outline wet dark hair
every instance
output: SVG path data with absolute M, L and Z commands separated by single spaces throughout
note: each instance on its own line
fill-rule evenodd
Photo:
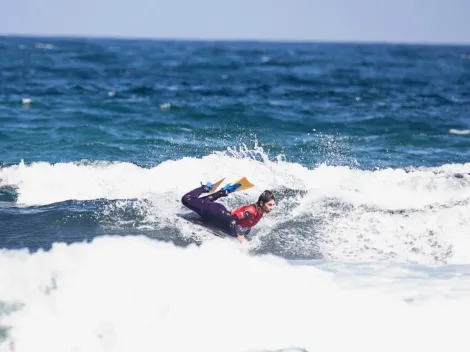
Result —
M 273 192 L 269 190 L 265 190 L 259 197 L 257 203 L 255 203 L 259 206 L 261 206 L 260 203 L 263 202 L 263 204 L 264 204 L 272 200 L 275 200 L 275 197 Z

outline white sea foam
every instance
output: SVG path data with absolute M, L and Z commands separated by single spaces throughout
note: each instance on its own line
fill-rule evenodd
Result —
M 449 129 L 449 133 L 451 134 L 462 135 L 469 135 L 470 133 L 470 129 L 462 129 L 464 130 L 456 129 Z
M 282 157 L 272 160 L 261 150 L 246 150 L 242 149 L 208 155 L 202 158 L 185 158 L 178 160 L 169 160 L 149 169 L 123 162 L 67 163 L 52 164 L 48 163 L 21 164 L 0 168 L 0 185 L 9 185 L 17 188 L 19 205 L 41 205 L 69 200 L 114 199 L 136 199 L 134 206 L 140 207 L 150 227 L 153 222 L 165 225 L 183 226 L 176 222 L 175 214 L 183 209 L 180 202 L 182 195 L 202 182 L 215 181 L 226 175 L 228 182 L 246 175 L 257 187 L 221 200 L 230 208 L 254 201 L 264 189 L 275 189 L 279 195 L 277 208 L 255 228 L 259 238 L 277 236 L 288 251 L 301 254 L 317 249 L 324 258 L 344 260 L 366 260 L 433 264 L 452 263 L 470 263 L 470 218 L 470 164 L 452 164 L 434 168 L 424 168 L 411 170 L 387 169 L 373 171 L 322 165 L 312 168 L 289 162 Z M 286 189 L 294 192 L 292 196 L 281 196 Z
M 56 48 L 57 47 L 52 44 L 48 43 L 43 43 L 39 42 L 35 44 L 35 48 L 40 49 L 42 49 L 51 50 Z
M 29 254 L 23 251 L 0 251 L 0 301 L 15 307 L 13 312 L 0 314 L 0 325 L 9 328 L 0 348 L 0 352 L 47 351 L 218 351 L 365 351 L 467 351 L 470 347 L 466 318 L 470 313 L 470 283 L 467 266 L 450 268 L 444 276 L 424 267 L 390 266 L 384 264 L 354 265 L 337 262 L 315 262 L 291 264 L 278 258 L 249 256 L 236 245 L 226 242 L 208 242 L 200 247 L 192 246 L 185 249 L 141 237 L 101 237 L 93 242 L 68 245 L 55 245 L 51 251 Z

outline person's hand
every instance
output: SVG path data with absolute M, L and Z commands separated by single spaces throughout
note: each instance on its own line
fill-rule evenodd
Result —
M 239 242 L 242 243 L 245 241 L 245 237 L 241 235 L 239 235 L 238 237 L 237 235 L 237 240 L 241 241 Z

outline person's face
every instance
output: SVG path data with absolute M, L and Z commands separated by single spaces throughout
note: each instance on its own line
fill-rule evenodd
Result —
M 271 201 L 265 202 L 267 203 L 261 202 L 261 209 L 263 213 L 267 213 L 271 212 L 274 206 L 275 206 L 275 201 L 273 200 L 269 200 Z

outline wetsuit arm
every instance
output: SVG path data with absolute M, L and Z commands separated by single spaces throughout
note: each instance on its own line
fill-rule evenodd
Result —
M 237 223 L 235 219 L 231 219 L 233 220 L 230 223 L 230 235 L 234 237 L 242 236 L 241 229 L 239 225 Z
M 241 232 L 241 228 L 237 223 L 235 219 L 233 219 L 230 224 L 230 232 L 231 236 L 232 236 L 238 240 L 242 243 L 246 240 L 245 239 L 244 233 Z
M 235 215 L 230 227 L 231 233 L 230 233 L 232 236 L 237 238 L 241 243 L 246 237 L 244 236 L 248 235 L 251 230 L 251 228 L 245 229 L 244 227 L 243 229 L 237 224 L 237 220 L 246 220 L 251 218 L 255 215 L 249 210 L 243 210 L 245 211 L 240 211 Z
M 236 237 L 241 236 L 246 238 L 246 234 L 247 236 L 251 230 L 251 228 L 241 230 L 243 229 L 240 226 L 236 225 L 237 231 L 237 233 L 233 235 Z M 242 217 L 244 219 L 249 219 L 252 215 L 248 210 L 243 212 Z
M 246 236 L 250 231 L 250 229 L 247 230 L 249 231 L 242 230 L 241 226 L 237 225 L 235 220 L 232 222 L 234 222 L 233 226 L 231 226 L 232 233 L 231 233 L 233 237 L 237 239 L 240 243 L 242 243 L 246 240 Z

